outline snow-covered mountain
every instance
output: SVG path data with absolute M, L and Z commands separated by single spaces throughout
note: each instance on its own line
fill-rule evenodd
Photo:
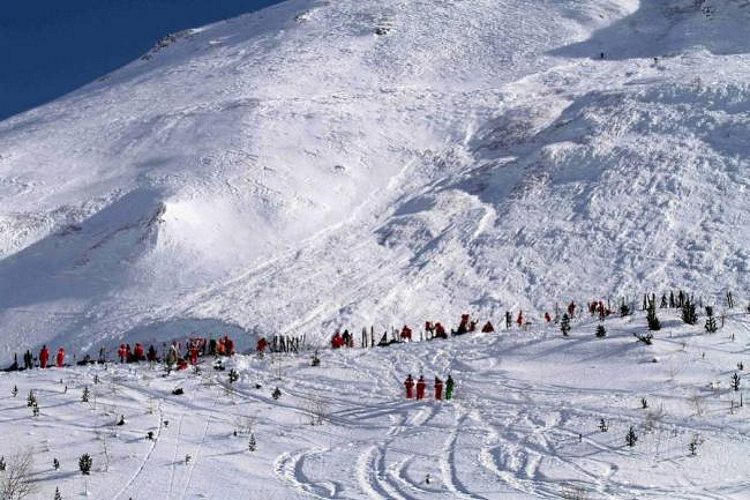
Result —
M 750 153 L 750 1 L 598 0 L 579 1 L 417 0 L 291 0 L 259 12 L 167 37 L 145 57 L 62 99 L 0 123 L 0 344 L 4 356 L 43 343 L 63 343 L 78 351 L 125 339 L 171 338 L 191 332 L 277 332 L 327 336 L 331 326 L 413 324 L 466 311 L 494 319 L 511 307 L 542 313 L 560 299 L 631 296 L 643 290 L 682 286 L 708 296 L 750 286 L 747 264 L 750 233 L 745 229 L 750 203 L 745 199 Z

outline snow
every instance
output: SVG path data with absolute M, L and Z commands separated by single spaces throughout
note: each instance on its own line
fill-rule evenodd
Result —
M 213 371 L 210 357 L 200 361 L 199 369 L 166 374 L 160 365 L 112 364 L 6 373 L 0 376 L 0 434 L 14 438 L 2 448 L 7 464 L 12 454 L 32 447 L 38 499 L 51 497 L 56 486 L 67 499 L 87 490 L 92 498 L 404 498 L 746 498 L 750 465 L 746 459 L 749 427 L 740 397 L 746 390 L 734 391 L 729 382 L 747 353 L 750 327 L 747 313 L 725 309 L 726 325 L 713 335 L 681 322 L 677 310 L 658 309 L 663 326 L 650 347 L 636 340 L 632 334 L 645 331 L 645 315 L 606 319 L 607 338 L 595 338 L 596 319 L 576 319 L 569 337 L 563 337 L 555 324 L 389 346 L 319 351 L 322 366 L 310 367 L 311 353 L 235 356 L 227 364 L 227 371 Z M 408 373 L 428 379 L 428 396 L 424 401 L 404 400 L 402 382 Z M 454 400 L 434 401 L 431 378 L 450 374 L 457 383 Z M 78 473 L 78 457 L 85 452 L 93 457 L 93 471 L 87 478 Z M 32 389 L 39 400 L 40 415 L 34 418 L 23 400 Z M 639 439 L 633 448 L 626 446 L 625 436 L 632 425 Z M 237 370 L 240 379 L 230 386 L 228 369 Z M 84 386 L 91 390 L 88 404 L 80 401 Z M 248 451 L 250 432 L 256 437 L 257 450 Z M 690 454 L 688 444 L 698 441 L 697 454 Z M 277 401 L 270 397 L 275 387 L 283 393 Z M 598 429 L 602 417 L 608 425 L 607 433 Z M 62 463 L 59 471 L 52 468 L 53 457 Z M 124 414 L 126 425 L 113 425 Z M 179 386 L 185 394 L 171 394 Z
M 311 347 L 325 347 L 335 328 L 389 327 L 455 318 L 462 312 L 500 324 L 506 310 L 524 310 L 530 330 L 370 350 L 324 351 L 322 369 L 309 368 L 307 355 L 235 361 L 241 376 L 233 402 L 216 383 L 224 377 L 204 365 L 202 374 L 163 374 L 145 367 L 92 367 L 4 375 L 1 389 L 39 390 L 43 415 L 33 420 L 19 400 L 2 399 L 5 431 L 35 449 L 40 484 L 46 495 L 59 483 L 76 495 L 85 489 L 73 463 L 84 450 L 95 454 L 97 470 L 86 486 L 95 498 L 133 498 L 157 492 L 164 498 L 307 497 L 598 497 L 739 498 L 747 495 L 743 408 L 732 413 L 728 380 L 747 347 L 747 251 L 750 60 L 747 49 L 750 5 L 744 0 L 697 6 L 693 0 L 634 1 L 386 0 L 379 2 L 290 0 L 264 10 L 169 37 L 152 53 L 56 101 L 0 123 L 0 359 L 46 345 L 64 345 L 71 357 L 137 341 L 159 345 L 172 339 L 231 334 L 246 353 L 261 335 L 305 335 Z M 718 335 L 704 335 L 668 314 L 653 347 L 638 343 L 631 334 L 643 332 L 644 318 L 607 320 L 608 339 L 594 339 L 594 322 L 578 321 L 569 340 L 542 324 L 542 313 L 573 300 L 639 301 L 642 293 L 680 288 L 719 306 L 726 290 L 734 290 L 739 305 Z M 407 372 L 457 377 L 459 396 L 451 403 L 403 401 L 400 385 Z M 100 436 L 119 411 L 129 423 L 107 441 L 115 458 L 103 472 Z M 231 437 L 236 418 L 255 421 L 259 450 L 246 452 L 247 436 Z M 99 372 L 98 408 L 83 407 L 77 397 Z M 323 400 L 328 409 L 324 425 L 311 426 L 309 412 Z M 704 440 L 697 458 L 685 454 L 694 433 Z M 623 446 L 630 424 L 641 436 L 634 450 Z M 43 468 L 55 452 L 66 465 L 62 473 Z M 612 424 L 606 435 L 595 428 L 602 416 Z M 277 383 L 284 395 L 276 402 L 269 395 Z M 142 438 L 149 429 L 159 435 L 154 443 Z M 186 388 L 183 396 L 170 395 L 176 385 Z M 32 435 L 14 430 L 22 420 Z

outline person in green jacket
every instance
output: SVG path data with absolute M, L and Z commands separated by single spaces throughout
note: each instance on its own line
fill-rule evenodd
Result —
M 445 399 L 447 400 L 451 400 L 452 398 L 454 386 L 454 382 L 451 376 L 449 375 L 446 381 L 446 388 Z

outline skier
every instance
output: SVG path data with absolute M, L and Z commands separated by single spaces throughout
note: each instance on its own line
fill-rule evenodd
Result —
M 435 400 L 442 400 L 443 383 L 441 379 L 436 376 L 435 379 L 434 386 L 434 390 Z
M 446 381 L 446 390 L 445 399 L 447 400 L 451 400 L 452 398 L 454 387 L 454 382 L 450 374 L 449 375 Z
M 56 358 L 56 364 L 58 368 L 59 368 L 63 367 L 65 356 L 65 351 L 63 347 L 59 347 Z
M 523 312 L 521 311 L 519 311 L 519 313 L 517 317 L 516 322 L 519 327 L 522 327 L 524 323 L 524 319 Z
M 148 348 L 147 360 L 150 362 L 154 362 L 158 361 L 157 354 L 157 353 L 153 345 L 150 345 L 149 350 Z
M 510 329 L 512 324 L 512 316 L 510 311 L 506 311 L 505 315 L 506 329 Z
M 425 383 L 424 378 L 421 374 L 416 384 L 416 399 L 419 400 L 423 399 L 426 387 L 426 381 Z
M 549 313 L 550 312 L 545 312 L 544 317 L 544 318 L 547 323 L 550 323 L 552 319 Z
M 49 360 L 49 351 L 46 345 L 43 345 L 43 347 L 41 350 L 39 355 L 40 365 L 41 368 L 46 368 Z
M 413 397 L 413 391 L 415 383 L 411 375 L 412 374 L 409 374 L 406 379 L 404 383 L 404 384 L 406 391 L 406 398 L 408 399 L 412 399 Z
M 572 302 L 568 305 L 568 312 L 571 319 L 574 317 L 575 311 L 577 306 L 576 305 L 574 301 L 570 301 Z
M 492 333 L 494 332 L 494 328 L 491 322 L 489 321 L 487 321 L 487 322 L 482 328 L 481 332 L 484 333 Z

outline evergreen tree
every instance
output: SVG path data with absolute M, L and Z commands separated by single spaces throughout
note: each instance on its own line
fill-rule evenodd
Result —
M 4 472 L 6 469 L 6 463 L 4 459 L 4 456 L 0 456 L 0 472 Z
M 670 290 L 669 301 L 669 307 L 673 309 L 674 307 L 675 309 L 675 299 L 674 294 L 672 290 Z
M 644 397 L 642 397 L 641 400 L 641 404 L 643 409 L 647 409 L 648 407 L 648 403 L 646 398 Z
M 595 336 L 598 338 L 602 338 L 606 337 L 606 330 L 604 326 L 602 325 L 598 325 L 596 329 L 596 331 Z
M 62 500 L 62 496 L 61 495 L 58 487 L 56 487 L 54 498 L 54 500 Z
M 252 452 L 256 451 L 257 446 L 256 444 L 256 440 L 254 434 L 255 433 L 251 433 L 249 440 L 248 448 L 250 452 Z
M 33 392 L 33 390 L 30 390 L 27 399 L 27 407 L 33 407 L 36 402 L 36 398 Z
M 92 457 L 88 454 L 83 454 L 79 459 L 79 468 L 83 476 L 84 475 L 90 475 L 91 468 L 93 463 Z
M 14 398 L 16 397 L 18 393 L 18 389 L 16 385 L 15 384 L 11 391 L 12 395 Z
M 628 432 L 626 436 L 626 442 L 629 447 L 634 447 L 638 439 L 638 437 L 635 431 L 634 426 L 631 425 Z
M 37 402 L 36 401 L 32 407 L 32 416 L 35 417 L 39 416 L 39 407 Z
M 279 388 L 277 386 L 273 392 L 272 391 L 272 396 L 274 400 L 278 400 L 281 396 L 282 394 Z
M 570 325 L 570 319 L 567 313 L 564 313 L 561 320 L 560 325 L 561 331 L 563 335 L 564 336 L 568 336 L 568 334 L 571 328 Z
M 600 418 L 600 421 L 599 428 L 601 432 L 607 432 L 608 430 L 608 425 L 605 420 L 604 418 Z
M 60 466 L 60 463 L 58 459 L 57 458 L 53 458 L 53 464 L 52 462 L 53 467 L 55 470 L 59 470 Z
M 682 320 L 687 324 L 691 325 L 695 325 L 698 320 L 695 305 L 691 299 L 686 297 L 683 304 L 682 309 Z
M 718 330 L 712 306 L 706 306 L 705 308 L 707 316 L 707 319 L 705 324 L 705 328 L 708 333 L 714 333 Z
M 657 331 L 661 329 L 661 324 L 656 314 L 656 308 L 655 303 L 653 300 L 648 303 L 647 313 L 647 317 L 648 329 L 653 331 Z
M 667 298 L 666 294 L 663 294 L 661 298 L 660 307 L 661 308 L 666 308 L 668 304 Z
M 697 435 L 694 435 L 688 445 L 688 448 L 691 456 L 696 456 L 699 444 L 699 439 Z
M 735 391 L 739 391 L 741 382 L 741 377 L 736 373 L 734 373 L 732 377 L 732 386 L 734 390 Z
M 625 303 L 624 298 L 620 306 L 620 315 L 621 317 L 625 317 L 631 314 L 631 311 L 629 306 Z
M 87 403 L 89 402 L 90 393 L 88 388 L 89 387 L 85 386 L 82 393 L 82 402 Z

